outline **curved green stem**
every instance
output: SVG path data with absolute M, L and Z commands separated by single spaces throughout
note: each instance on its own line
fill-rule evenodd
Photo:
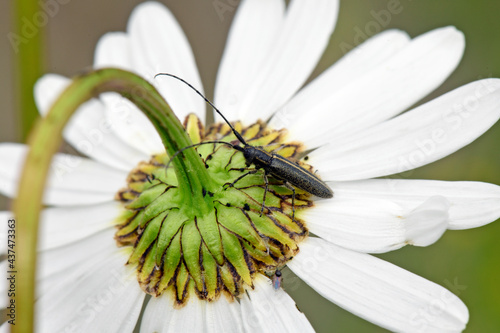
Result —
M 21 177 L 17 199 L 14 204 L 14 213 L 17 220 L 17 253 L 17 270 L 19 274 L 16 299 L 18 318 L 11 332 L 33 332 L 34 294 L 37 239 L 39 213 L 42 208 L 42 197 L 46 178 L 52 157 L 57 151 L 62 141 L 62 131 L 69 119 L 81 104 L 104 92 L 117 92 L 137 105 L 151 121 L 160 135 L 167 152 L 171 156 L 180 149 L 192 144 L 183 127 L 166 102 L 153 86 L 139 76 L 122 70 L 112 68 L 97 70 L 77 77 L 58 98 L 45 118 L 38 122 L 28 140 L 30 148 Z M 204 164 L 194 149 L 188 149 L 172 161 L 178 180 L 178 185 L 182 195 L 183 205 L 190 208 L 193 214 L 203 215 L 210 209 L 203 197 L 203 189 L 213 192 L 214 184 L 206 171 Z

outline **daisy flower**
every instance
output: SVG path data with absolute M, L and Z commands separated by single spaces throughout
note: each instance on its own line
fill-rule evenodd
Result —
M 159 137 L 149 121 L 129 102 L 110 92 L 81 106 L 64 131 L 65 139 L 86 158 L 60 153 L 54 158 L 44 200 L 47 207 L 42 213 L 38 271 L 37 326 L 39 332 L 132 332 L 137 325 L 141 332 L 166 332 L 313 331 L 313 327 L 280 285 L 280 270 L 286 266 L 326 299 L 365 319 L 390 330 L 414 332 L 452 332 L 464 330 L 468 320 L 468 308 L 445 288 L 371 255 L 395 250 L 406 245 L 426 246 L 436 242 L 447 229 L 474 229 L 500 217 L 500 186 L 484 183 L 378 178 L 404 172 L 443 158 L 468 144 L 490 128 L 500 117 L 500 79 L 487 79 L 470 83 L 431 101 L 402 113 L 439 86 L 458 65 L 464 49 L 464 35 L 452 27 L 439 28 L 412 39 L 399 29 L 382 32 L 358 46 L 304 87 L 326 46 L 335 25 L 339 3 L 334 0 L 293 0 L 288 7 L 280 0 L 244 0 L 238 8 L 218 72 L 214 102 L 248 143 L 285 157 L 319 176 L 333 190 L 334 198 L 320 200 L 297 188 L 294 193 L 271 176 L 267 192 L 261 171 L 243 176 L 255 168 L 246 166 L 243 155 L 226 144 L 203 144 L 196 148 L 217 189 L 201 193 L 213 210 L 192 217 L 179 195 L 176 178 Z M 223 121 L 204 127 L 206 104 L 191 88 L 169 77 L 155 75 L 161 72 L 176 74 L 204 92 L 193 55 L 186 38 L 172 14 L 160 4 L 147 1 L 133 11 L 126 32 L 107 33 L 99 40 L 95 55 L 95 68 L 116 67 L 137 73 L 153 83 L 182 121 L 193 143 L 216 140 L 238 144 L 235 136 Z M 5 143 L 0 146 L 0 191 L 13 198 L 27 146 Z M 70 80 L 51 73 L 39 79 L 34 92 L 40 112 L 44 114 Z M 6 220 L 12 213 L 1 212 Z

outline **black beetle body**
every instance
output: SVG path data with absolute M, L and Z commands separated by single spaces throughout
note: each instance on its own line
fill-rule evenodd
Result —
M 236 146 L 232 146 L 236 149 L 243 152 L 247 165 L 254 164 L 257 169 L 261 168 L 267 173 L 278 179 L 291 184 L 313 195 L 323 198 L 333 198 L 333 191 L 322 181 L 312 173 L 295 163 L 294 163 L 278 154 L 268 152 L 259 147 L 252 146 L 245 143 L 245 147 Z

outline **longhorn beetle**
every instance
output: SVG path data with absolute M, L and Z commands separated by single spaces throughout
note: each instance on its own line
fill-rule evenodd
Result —
M 268 179 L 267 175 L 271 175 L 275 178 L 284 182 L 284 185 L 292 191 L 292 204 L 293 220 L 295 211 L 294 203 L 295 197 L 295 189 L 290 184 L 295 186 L 313 195 L 323 198 L 333 198 L 333 192 L 328 185 L 321 180 L 315 175 L 299 165 L 290 161 L 281 155 L 265 151 L 262 147 L 258 147 L 249 145 L 224 116 L 213 104 L 194 87 L 189 83 L 180 77 L 167 73 L 157 73 L 155 77 L 162 75 L 168 76 L 177 79 L 190 87 L 208 103 L 224 120 L 228 125 L 238 140 L 244 145 L 243 147 L 223 141 L 207 141 L 191 145 L 183 148 L 175 153 L 170 159 L 169 164 L 178 154 L 187 149 L 204 144 L 217 143 L 225 144 L 230 146 L 234 149 L 243 153 L 248 168 L 251 164 L 255 165 L 255 169 L 249 171 L 236 179 L 230 186 L 232 186 L 238 181 L 247 175 L 257 173 L 259 168 L 264 170 L 265 191 L 264 192 L 261 213 L 263 212 L 268 188 Z

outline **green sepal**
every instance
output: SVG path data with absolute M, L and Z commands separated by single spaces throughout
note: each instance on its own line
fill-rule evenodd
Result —
M 133 211 L 128 210 L 124 210 L 114 221 L 114 223 L 118 228 L 122 228 L 126 226 L 131 223 L 137 213 Z
M 233 188 L 228 188 L 223 192 L 219 193 L 217 199 L 218 202 L 225 206 L 238 207 L 244 207 L 245 202 L 252 209 L 260 212 L 262 199 L 261 197 L 260 202 L 252 200 L 249 200 L 248 195 L 241 191 L 237 189 Z
M 223 253 L 222 244 L 219 232 L 219 229 L 216 218 L 214 213 L 212 213 L 197 219 L 197 226 L 203 240 L 206 245 L 216 261 L 219 265 L 223 265 L 224 261 L 224 257 Z
M 183 262 L 182 261 L 178 271 L 178 272 L 175 285 L 176 285 L 177 295 L 177 299 L 178 301 L 182 301 L 186 295 L 187 293 L 187 284 L 189 280 L 189 273 L 185 266 Z
M 253 146 L 259 146 L 268 148 L 267 146 L 272 142 L 278 138 L 280 134 L 279 132 L 272 132 L 257 139 L 253 140 L 250 141 Z
M 142 283 L 151 285 L 155 285 L 154 283 L 150 283 L 150 281 L 154 274 L 156 265 L 155 264 L 154 260 L 156 252 L 156 249 L 153 247 L 147 254 L 143 264 L 139 272 L 138 276 L 138 280 Z
M 252 145 L 258 146 L 258 145 L 255 141 L 257 140 L 252 139 L 248 140 L 248 138 L 254 138 L 260 131 L 262 127 L 261 127 L 259 123 L 254 123 L 254 124 L 246 128 L 245 131 L 244 135 L 247 139 L 247 142 L 252 142 Z
M 244 253 L 238 238 L 224 228 L 220 228 L 220 232 L 223 244 L 224 249 L 224 253 L 229 262 L 232 264 L 244 282 L 249 286 L 253 286 L 252 282 L 251 273 L 247 263 L 245 259 Z
M 160 282 L 158 290 L 161 292 L 167 288 L 177 269 L 179 265 L 181 257 L 181 241 L 180 243 L 181 232 L 179 231 L 172 240 L 163 258 L 163 275 Z
M 135 200 L 130 203 L 126 205 L 126 209 L 135 210 L 143 208 L 149 205 L 166 191 L 167 185 L 161 183 L 149 188 L 140 194 Z
M 174 187 L 169 187 L 162 195 L 148 205 L 143 211 L 144 212 L 141 217 L 140 228 L 143 228 L 150 220 L 166 210 L 179 207 L 179 193 L 178 188 Z
M 253 227 L 251 221 L 242 212 L 240 208 L 234 207 L 228 207 L 219 205 L 217 211 L 217 218 L 220 224 L 230 231 L 236 234 L 250 243 L 256 248 L 262 251 L 266 251 L 266 245 L 260 236 Z
M 274 212 L 273 211 L 273 216 L 281 225 L 286 227 L 289 231 L 299 234 L 303 232 L 303 226 L 300 226 L 297 221 L 293 221 L 290 217 L 291 216 L 278 211 Z
M 145 229 L 141 235 L 141 237 L 132 254 L 129 259 L 128 263 L 135 263 L 139 261 L 139 260 L 150 246 L 156 239 L 162 223 L 164 218 L 168 212 L 166 211 L 153 218 L 150 222 Z
M 277 195 L 286 195 L 290 196 L 292 195 L 292 191 L 286 187 L 280 184 L 281 185 L 270 185 L 269 188 Z M 298 195 L 300 190 L 296 190 L 296 195 Z M 297 201 L 298 201 L 297 197 L 296 200 Z
M 218 292 L 217 287 L 218 279 L 217 268 L 217 264 L 213 257 L 211 253 L 208 249 L 205 244 L 202 244 L 202 255 L 203 275 L 206 287 L 207 297 L 210 300 L 214 300 Z
M 247 242 L 243 241 L 242 243 L 246 250 L 249 254 L 251 256 L 255 259 L 267 265 L 272 265 L 276 264 L 276 262 L 269 254 L 267 250 L 262 251 L 258 249 L 257 249 Z M 275 252 L 274 254 L 270 247 L 269 251 L 275 255 L 275 257 L 277 257 L 281 254 L 279 250 L 280 249 L 274 248 Z
M 115 235 L 117 237 L 121 237 L 132 234 L 133 232 L 134 234 L 137 229 L 139 220 L 137 218 L 133 218 L 128 224 L 118 230 Z
M 182 252 L 184 261 L 188 270 L 196 285 L 196 288 L 200 291 L 204 291 L 204 285 L 201 274 L 200 259 L 200 254 L 201 238 L 199 233 L 194 222 L 190 221 L 189 223 L 185 224 L 182 230 L 181 240 Z
M 178 187 L 178 183 L 175 172 L 172 166 L 170 165 L 169 169 L 157 169 L 153 174 L 156 178 L 162 182 L 167 183 L 175 187 Z
M 296 154 L 297 152 L 297 147 L 295 146 L 287 146 L 283 148 L 281 147 L 275 147 L 280 149 L 276 152 L 280 155 L 287 158 Z M 275 148 L 272 146 L 269 147 L 271 150 Z
M 254 199 L 260 205 L 261 205 L 263 198 L 265 189 L 261 187 L 259 187 L 253 186 L 255 187 L 251 187 L 240 190 L 242 191 Z M 273 194 L 273 193 L 269 191 L 266 193 L 266 197 L 265 206 L 268 207 L 280 208 L 281 206 L 281 199 Z M 259 206 L 259 210 L 260 212 L 260 208 Z
M 178 184 L 177 177 L 171 163 L 168 171 L 166 168 L 167 164 L 169 164 L 170 159 L 167 154 L 159 154 L 153 156 L 150 162 L 152 164 L 146 164 L 143 168 L 141 165 L 141 169 L 145 173 L 152 175 L 156 181 L 168 184 L 177 188 Z
M 287 245 L 292 249 L 296 249 L 297 245 L 287 232 L 282 229 L 274 223 L 274 221 L 265 215 L 260 216 L 260 214 L 251 211 L 247 212 L 247 213 L 259 232 L 264 235 L 268 237 L 276 240 L 280 243 Z
M 235 277 L 232 273 L 227 263 L 226 262 L 223 266 L 219 266 L 219 270 L 221 278 L 222 281 L 224 285 L 232 295 L 237 294 L 237 285 L 235 281 Z
M 232 156 L 238 152 L 226 145 L 218 143 L 220 144 L 211 144 L 201 145 L 197 147 L 197 151 L 206 161 L 206 165 L 209 165 L 210 174 L 215 181 L 219 184 L 223 183 L 227 180 L 228 174 L 226 168 Z M 210 154 L 211 158 L 207 160 L 207 158 Z
M 172 246 L 178 245 L 173 243 L 175 240 L 174 236 L 176 237 L 180 237 L 180 230 L 182 226 L 187 220 L 184 214 L 182 214 L 178 209 L 170 210 L 163 223 L 160 232 L 158 236 L 156 245 L 157 249 L 156 264 L 159 268 L 161 266 L 164 252 L 167 250 L 167 253 L 172 250 Z M 180 246 L 179 251 L 180 253 Z
M 127 182 L 130 189 L 136 193 L 141 193 L 156 185 L 162 183 L 154 177 L 152 172 L 156 168 L 144 162 L 141 162 L 138 167 L 131 172 L 128 177 Z
M 193 143 L 194 144 L 201 142 L 204 131 L 203 125 L 200 120 L 196 115 L 191 113 L 187 117 L 185 123 L 185 128 L 188 135 Z

